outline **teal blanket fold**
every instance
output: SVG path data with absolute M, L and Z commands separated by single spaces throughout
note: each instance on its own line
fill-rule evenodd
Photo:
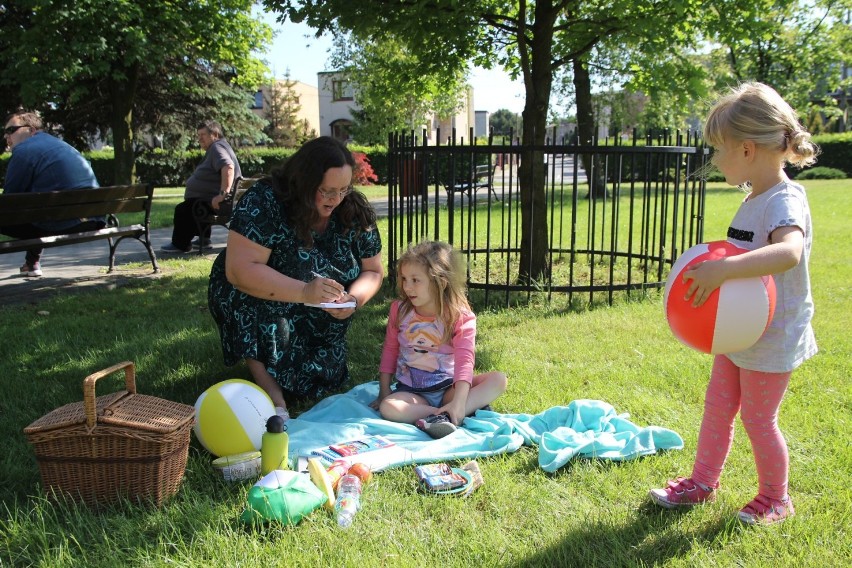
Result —
M 674 431 L 657 426 L 639 427 L 628 420 L 625 414 L 618 415 L 610 404 L 596 400 L 574 400 L 566 406 L 554 406 L 538 414 L 505 414 L 479 410 L 474 417 L 467 417 L 459 430 L 447 437 L 435 441 L 413 425 L 386 421 L 368 405 L 378 395 L 378 381 L 357 386 L 348 392 L 328 397 L 289 422 L 289 456 L 294 467 L 299 456 L 303 456 L 320 447 L 369 435 L 382 435 L 404 449 L 387 467 L 462 459 L 470 459 L 517 451 L 523 445 L 539 445 L 539 464 L 545 471 L 554 472 L 575 457 L 626 460 L 655 453 L 660 450 L 682 449 L 684 440 Z

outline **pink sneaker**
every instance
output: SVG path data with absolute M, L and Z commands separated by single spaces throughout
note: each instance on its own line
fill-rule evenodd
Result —
M 744 523 L 751 525 L 757 524 L 768 525 L 781 522 L 794 515 L 795 513 L 792 501 L 789 496 L 781 500 L 773 499 L 759 494 L 738 513 L 738 518 Z
M 667 487 L 660 489 L 653 489 L 649 491 L 649 496 L 652 501 L 661 506 L 666 508 L 691 507 L 707 501 L 711 502 L 715 501 L 717 484 L 708 490 L 704 489 L 689 478 L 678 477 L 676 480 L 668 480 Z

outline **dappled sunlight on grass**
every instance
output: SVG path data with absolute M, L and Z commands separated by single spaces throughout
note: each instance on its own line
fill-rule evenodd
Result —
M 852 517 L 852 492 L 846 487 L 852 468 L 847 443 L 852 405 L 848 379 L 852 351 L 847 337 L 849 301 L 852 186 L 823 183 L 809 187 L 816 236 L 811 264 L 817 314 L 814 325 L 821 352 L 795 372 L 779 418 L 791 453 L 791 488 L 798 516 L 781 526 L 755 530 L 734 522 L 736 511 L 755 495 L 755 471 L 749 443 L 739 425 L 717 502 L 685 513 L 664 511 L 647 503 L 647 491 L 691 470 L 711 358 L 682 346 L 667 328 L 658 290 L 617 299 L 612 307 L 559 295 L 512 295 L 512 307 L 486 306 L 482 290 L 470 291 L 478 316 L 477 371 L 502 370 L 509 376 L 509 391 L 492 403 L 496 412 L 530 414 L 585 398 L 606 401 L 640 427 L 654 425 L 672 429 L 684 438 L 685 448 L 625 462 L 575 459 L 551 475 L 540 469 L 537 446 L 525 446 L 515 453 L 478 459 L 486 484 L 466 499 L 440 498 L 418 492 L 410 466 L 379 472 L 365 489 L 355 525 L 345 534 L 323 509 L 310 514 L 296 527 L 245 528 L 238 520 L 251 483 L 226 484 L 210 466 L 211 457 L 193 437 L 185 478 L 178 494 L 157 511 L 125 503 L 98 514 L 72 504 L 48 501 L 40 491 L 37 461 L 21 430 L 57 406 L 81 400 L 84 376 L 125 359 L 136 362 L 139 392 L 190 404 L 210 385 L 229 378 L 249 378 L 245 366 L 224 367 L 217 329 L 207 310 L 206 292 L 212 257 L 163 258 L 164 277 L 136 279 L 112 289 L 64 293 L 39 302 L 0 307 L 5 333 L 0 348 L 0 432 L 7 445 L 0 457 L 0 565 L 80 566 L 147 565 L 279 565 L 286 556 L 288 565 L 501 566 L 659 566 L 727 565 L 844 566 L 849 536 L 843 520 Z M 375 380 L 392 291 L 388 286 L 356 314 L 348 340 L 353 384 Z M 740 199 L 720 192 L 719 220 L 708 223 L 707 238 L 720 239 Z M 122 388 L 119 374 L 98 384 L 98 394 Z M 307 402 L 293 407 L 294 414 L 311 405 Z M 568 266 L 564 258 L 557 263 L 559 272 Z

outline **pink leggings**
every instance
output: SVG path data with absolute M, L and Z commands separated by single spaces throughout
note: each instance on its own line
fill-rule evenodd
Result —
M 741 369 L 724 355 L 717 355 L 714 360 L 711 376 L 706 392 L 704 414 L 699 435 L 696 456 L 692 474 L 693 481 L 715 488 L 719 480 L 734 437 L 734 421 L 738 411 L 751 443 L 756 465 L 760 494 L 775 499 L 783 499 L 787 494 L 789 458 L 786 442 L 778 427 L 777 420 L 779 408 L 792 373 L 770 373 Z

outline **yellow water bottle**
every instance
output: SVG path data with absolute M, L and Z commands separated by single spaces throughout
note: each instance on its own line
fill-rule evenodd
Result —
M 261 452 L 261 474 L 265 475 L 274 470 L 281 469 L 288 469 L 288 436 L 284 419 L 276 414 L 270 417 L 266 423 L 266 432 L 262 433 Z

